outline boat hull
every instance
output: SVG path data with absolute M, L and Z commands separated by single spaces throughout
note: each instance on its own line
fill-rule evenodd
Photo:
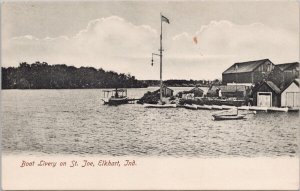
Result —
M 162 105 L 156 104 L 144 104 L 142 105 L 146 108 L 176 108 L 176 104 L 166 104 Z
M 129 102 L 128 98 L 110 98 L 110 99 L 106 101 L 104 100 L 103 100 L 105 105 L 115 105 L 128 104 Z
M 237 120 L 244 119 L 245 117 L 245 115 L 213 115 L 214 119 L 215 120 Z
M 211 110 L 212 108 L 212 106 L 210 105 L 197 105 L 197 109 L 202 110 Z
M 288 108 L 286 107 L 284 108 L 270 107 L 266 109 L 268 110 L 266 111 L 271 112 L 288 112 Z
M 184 104 L 184 106 L 186 109 L 197 110 L 197 105 L 191 104 L 193 105 L 188 104 Z

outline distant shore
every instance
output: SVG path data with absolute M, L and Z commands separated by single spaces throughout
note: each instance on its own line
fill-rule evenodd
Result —
M 130 74 L 118 73 L 111 71 L 106 71 L 101 68 L 97 69 L 92 67 L 82 67 L 78 68 L 73 66 L 68 66 L 64 64 L 49 65 L 45 62 L 37 62 L 30 64 L 23 62 L 17 67 L 1 67 L 2 77 L 2 89 L 94 89 L 117 88 L 142 88 L 160 86 L 160 80 L 139 80 Z M 164 85 L 171 87 L 192 87 L 196 86 L 201 87 L 208 87 L 214 84 L 219 84 L 220 80 L 209 81 L 211 80 L 182 80 L 173 79 L 169 80 L 164 80 Z

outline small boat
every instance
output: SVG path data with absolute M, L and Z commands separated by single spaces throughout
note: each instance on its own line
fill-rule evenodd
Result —
M 176 108 L 177 105 L 175 104 L 146 104 L 146 103 L 142 105 L 146 108 Z
M 290 112 L 299 112 L 299 108 L 289 107 L 288 110 Z
M 184 107 L 187 109 L 197 110 L 198 106 L 194 104 L 190 105 L 191 104 L 184 104 Z
M 248 110 L 255 111 L 263 111 L 267 112 L 267 107 L 260 107 L 256 106 L 252 106 L 248 108 L 250 109 Z
M 212 108 L 212 106 L 210 105 L 197 105 L 197 109 L 207 110 L 211 110 Z
M 215 117 L 214 118 L 214 120 L 235 120 L 244 119 L 245 117 L 245 115 L 239 114 L 233 114 L 225 115 L 219 114 L 221 115 L 216 114 L 211 116 Z
M 238 107 L 238 110 L 249 110 L 250 107 L 248 106 L 242 106 Z
M 235 106 L 223 105 L 222 104 L 222 108 L 225 110 L 236 109 L 236 107 Z
M 238 113 L 238 109 L 237 108 L 233 109 L 220 112 L 222 113 L 214 114 L 212 115 L 215 121 L 216 120 L 235 120 L 244 119 L 246 115 L 244 114 L 240 114 Z M 230 111 L 236 111 L 236 113 L 230 113 Z M 225 112 L 227 113 L 224 113 Z
M 222 110 L 223 109 L 222 106 L 218 105 L 212 105 L 212 109 L 218 110 Z
M 268 106 L 267 111 L 273 111 L 284 112 L 288 112 L 288 107 L 278 108 L 280 107 L 269 107 Z

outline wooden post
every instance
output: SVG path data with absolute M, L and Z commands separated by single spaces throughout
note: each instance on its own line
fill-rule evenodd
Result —
M 162 14 L 160 14 L 161 26 L 160 42 L 160 51 L 159 49 L 160 53 L 160 101 L 162 104 L 162 84 L 163 86 L 162 81 Z

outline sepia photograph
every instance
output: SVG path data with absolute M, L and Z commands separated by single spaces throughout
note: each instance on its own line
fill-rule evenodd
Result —
M 121 1 L 44 1 L 13 1 L 1 1 L 1 109 L 2 189 L 7 190 L 161 190 L 165 189 L 204 190 L 299 190 L 299 111 L 300 107 L 299 46 L 299 1 L 229 1 L 225 0 L 207 1 L 175 1 L 139 1 L 135 0 Z

